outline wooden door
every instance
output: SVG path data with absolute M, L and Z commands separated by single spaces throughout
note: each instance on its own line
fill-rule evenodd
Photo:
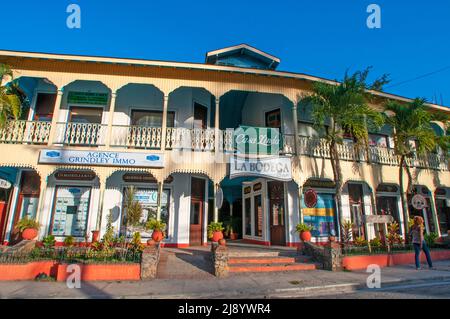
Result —
M 203 244 L 203 233 L 204 229 L 203 225 L 205 194 L 205 180 L 198 178 L 191 178 L 191 196 L 190 219 L 190 230 L 189 228 L 190 236 L 190 246 L 199 246 Z
M 280 182 L 268 182 L 269 207 L 270 229 L 270 237 L 271 245 L 278 245 L 283 246 L 286 244 L 285 231 L 285 218 L 284 195 L 284 183 Z

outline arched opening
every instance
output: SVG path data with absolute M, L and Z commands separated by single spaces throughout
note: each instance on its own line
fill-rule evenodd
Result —
M 435 194 L 436 211 L 437 213 L 441 235 L 441 236 L 445 237 L 450 236 L 450 187 L 441 187 L 436 189 Z
M 432 195 L 428 187 L 424 185 L 414 185 L 412 194 L 408 194 L 407 198 L 408 202 L 410 217 L 419 216 L 423 218 L 425 223 L 425 229 L 428 234 L 438 231 L 435 223 L 435 219 L 433 215 L 434 210 L 432 206 Z

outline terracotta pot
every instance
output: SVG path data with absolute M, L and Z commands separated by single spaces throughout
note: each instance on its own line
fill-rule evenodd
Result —
M 312 237 L 312 236 L 310 231 L 304 231 L 300 233 L 300 239 L 304 242 L 310 242 Z
M 35 239 L 38 235 L 38 231 L 36 229 L 28 228 L 22 232 L 22 238 L 25 240 L 31 240 Z
M 226 246 L 226 240 L 224 239 L 220 239 L 219 241 L 218 239 L 218 244 L 222 246 Z
M 156 245 L 156 241 L 152 239 L 150 239 L 147 241 L 147 245 L 151 247 L 155 246 Z
M 213 242 L 217 242 L 222 239 L 224 238 L 223 233 L 220 231 L 217 231 L 213 232 L 213 235 L 212 240 Z
M 156 242 L 161 242 L 163 240 L 164 236 L 163 237 L 163 232 L 158 230 L 154 230 L 152 234 L 152 239 Z
M 329 241 L 332 242 L 336 242 L 336 237 L 334 236 L 329 236 Z
M 100 231 L 96 230 L 94 231 L 92 231 L 92 242 L 98 242 L 99 240 Z
M 230 240 L 237 240 L 238 238 L 238 233 L 230 233 Z

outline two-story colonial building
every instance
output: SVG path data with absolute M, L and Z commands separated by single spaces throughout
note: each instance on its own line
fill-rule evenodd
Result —
M 294 226 L 302 221 L 314 226 L 313 236 L 316 242 L 326 242 L 330 234 L 339 235 L 342 220 L 350 220 L 355 224 L 354 234 L 372 239 L 380 228 L 362 223 L 364 215 L 389 214 L 402 225 L 406 217 L 400 202 L 398 158 L 394 154 L 391 128 L 385 127 L 370 135 L 371 146 L 368 154 L 358 154 L 349 140 L 339 149 L 345 181 L 342 198 L 343 210 L 338 213 L 335 201 L 335 185 L 326 142 L 312 124 L 310 106 L 299 103 L 300 99 L 311 92 L 311 85 L 317 81 L 334 82 L 303 74 L 277 71 L 280 59 L 247 45 L 240 45 L 206 53 L 205 64 L 4 51 L 0 51 L 0 62 L 12 67 L 17 84 L 28 99 L 30 107 L 21 120 L 9 121 L 0 134 L 0 239 L 5 245 L 19 240 L 15 225 L 23 217 L 35 218 L 41 223 L 40 238 L 52 234 L 60 241 L 70 235 L 83 242 L 96 229 L 103 235 L 109 217 L 117 233 L 126 234 L 124 200 L 127 188 L 135 186 L 135 197 L 143 207 L 142 222 L 154 216 L 168 223 L 165 246 L 183 247 L 207 244 L 207 224 L 231 215 L 242 220 L 241 237 L 247 242 L 269 245 L 297 246 L 300 242 Z M 427 230 L 446 237 L 450 227 L 450 176 L 447 156 L 438 153 L 409 159 L 408 163 L 414 175 L 416 191 L 426 197 L 427 205 L 423 210 L 413 212 L 425 217 Z M 377 103 L 371 106 L 381 111 L 384 102 L 391 99 L 406 102 L 410 99 L 374 91 Z M 450 112 L 449 108 L 429 104 L 433 112 Z M 435 123 L 436 132 L 446 134 L 442 123 Z M 3 79 L 4 86 L 12 79 Z

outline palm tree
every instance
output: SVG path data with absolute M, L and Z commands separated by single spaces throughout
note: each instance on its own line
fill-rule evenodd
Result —
M 394 101 L 387 102 L 385 106 L 385 110 L 392 114 L 387 115 L 385 120 L 387 124 L 393 128 L 394 150 L 399 159 L 399 178 L 402 206 L 405 213 L 404 220 L 405 230 L 407 233 L 409 226 L 408 222 L 409 212 L 406 194 L 412 194 L 413 189 L 412 182 L 412 174 L 410 168 L 407 164 L 406 160 L 415 155 L 422 155 L 435 150 L 438 145 L 447 154 L 450 144 L 450 136 L 438 136 L 432 127 L 432 120 L 441 121 L 447 124 L 449 117 L 443 114 L 433 114 L 429 112 L 425 99 L 417 98 L 410 103 L 401 103 Z M 405 193 L 403 178 L 406 169 L 408 179 L 407 192 Z
M 12 86 L 0 86 L 0 129 L 4 128 L 6 124 L 7 120 L 12 118 L 17 119 L 21 116 L 22 110 L 22 100 L 18 92 L 17 88 L 17 84 L 13 82 Z M 0 85 L 3 79 L 8 76 L 12 78 L 13 74 L 9 66 L 0 64 Z
M 388 83 L 388 76 L 384 75 L 376 80 L 371 84 L 367 84 L 367 79 L 370 68 L 356 72 L 352 75 L 345 74 L 343 81 L 337 84 L 331 84 L 319 82 L 315 83 L 312 88 L 313 94 L 302 98 L 300 102 L 309 103 L 312 107 L 312 118 L 314 125 L 319 129 L 324 127 L 328 121 L 329 126 L 325 134 L 325 138 L 328 142 L 330 156 L 336 190 L 336 201 L 340 216 L 341 224 L 343 223 L 342 216 L 342 201 L 341 197 L 342 191 L 343 177 L 340 160 L 338 152 L 338 145 L 342 145 L 344 141 L 343 137 L 345 133 L 353 135 L 356 146 L 368 145 L 368 129 L 375 129 L 380 128 L 383 124 L 383 116 L 378 112 L 369 107 L 368 103 L 371 98 L 370 90 L 381 90 L 383 85 Z

